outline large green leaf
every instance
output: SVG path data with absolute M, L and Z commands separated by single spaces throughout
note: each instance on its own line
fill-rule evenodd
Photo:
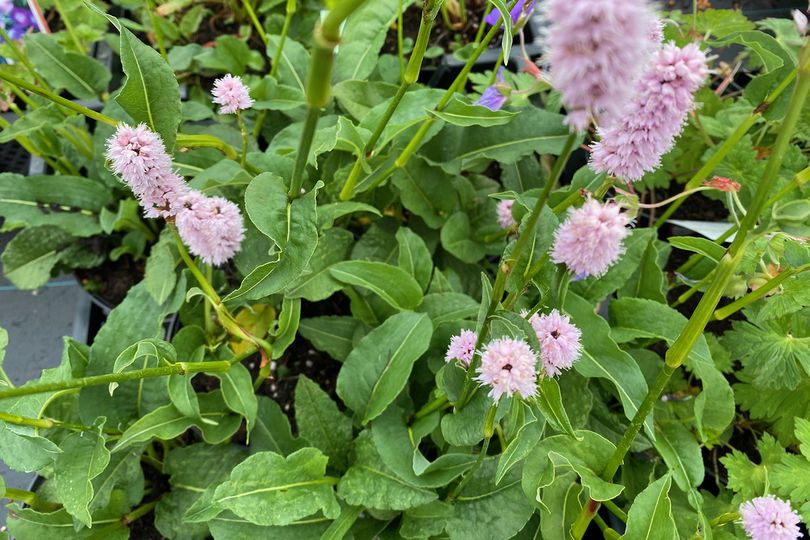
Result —
M 672 510 L 672 505 L 668 495 L 671 484 L 671 475 L 667 474 L 651 484 L 636 497 L 628 513 L 626 533 L 621 537 L 626 540 L 674 540 L 679 538 Z
M 300 375 L 295 390 L 295 416 L 300 435 L 312 445 L 325 453 L 330 459 L 330 465 L 342 470 L 346 468 L 348 452 L 351 446 L 352 438 L 352 420 L 339 410 L 335 402 L 314 382 L 304 375 Z
M 398 259 L 398 266 L 412 276 L 420 286 L 423 291 L 427 290 L 433 270 L 433 264 L 431 254 L 423 239 L 409 228 L 402 227 L 396 232 L 396 237 L 399 248 Z
M 345 261 L 332 265 L 329 270 L 331 275 L 340 282 L 350 285 L 359 286 L 372 291 L 394 308 L 404 310 L 416 308 L 422 302 L 422 290 L 418 282 L 409 274 L 400 268 L 384 263 L 373 261 Z
M 246 421 L 246 428 L 249 434 L 255 425 L 258 411 L 258 403 L 253 387 L 253 382 L 250 373 L 244 365 L 240 364 L 235 364 L 226 372 L 219 372 L 215 374 L 219 378 L 223 397 L 228 408 L 244 417 Z
M 432 490 L 414 486 L 399 478 L 385 465 L 376 449 L 370 432 L 365 431 L 355 440 L 355 462 L 341 479 L 338 485 L 338 493 L 343 500 L 352 505 L 357 505 L 380 510 L 404 510 L 426 504 L 438 498 L 437 494 Z
M 72 433 L 63 440 L 60 445 L 61 452 L 54 461 L 54 475 L 57 494 L 65 509 L 79 521 L 89 527 L 93 525 L 89 507 L 94 495 L 93 479 L 102 473 L 110 461 L 110 454 L 105 445 L 105 439 L 100 430 Z
M 51 35 L 39 32 L 29 34 L 24 38 L 26 54 L 37 70 L 49 83 L 52 87 L 65 89 L 76 98 L 90 100 L 97 98 L 99 94 L 107 90 L 107 86 L 111 78 L 111 73 L 99 62 L 93 58 L 86 55 L 64 50 Z
M 3 272 L 7 279 L 20 289 L 35 289 L 44 285 L 50 278 L 53 270 L 59 262 L 70 243 L 75 238 L 62 229 L 52 226 L 41 226 L 22 230 L 9 242 L 0 258 L 3 264 Z
M 67 176 L 24 176 L 12 173 L 1 173 L 0 178 L 0 216 L 5 218 L 3 230 L 26 226 L 52 225 L 60 227 L 75 236 L 83 237 L 101 233 L 99 214 L 104 207 L 112 203 L 112 196 L 108 188 L 98 182 L 84 178 Z
M 270 451 L 286 456 L 306 446 L 303 440 L 293 437 L 289 420 L 277 402 L 265 396 L 258 396 L 258 411 L 256 424 L 251 434 L 249 449 L 251 453 Z
M 287 298 L 303 298 L 309 301 L 317 301 L 324 300 L 343 287 L 341 283 L 332 277 L 329 271 L 330 267 L 335 264 L 347 259 L 354 240 L 353 235 L 350 231 L 339 228 L 334 228 L 326 231 L 318 241 L 318 245 L 309 262 L 309 272 L 290 284 L 286 292 Z
M 339 361 L 344 361 L 353 348 L 354 338 L 359 329 L 364 326 L 362 322 L 352 317 L 342 316 L 320 316 L 301 320 L 299 330 L 301 336 L 310 341 L 318 350 L 326 352 L 333 358 Z
M 435 229 L 441 227 L 452 213 L 458 208 L 459 202 L 457 193 L 444 171 L 437 167 L 429 165 L 423 160 L 417 157 L 412 157 L 404 167 L 397 168 L 392 177 L 392 182 L 399 192 L 402 203 L 406 208 L 423 219 L 428 226 Z
M 676 483 L 682 491 L 687 492 L 696 488 L 703 482 L 705 472 L 701 449 L 693 434 L 685 427 L 677 422 L 666 422 L 656 433 L 655 446 L 669 468 Z
M 518 113 L 506 111 L 496 111 L 480 105 L 475 105 L 467 103 L 455 96 L 446 107 L 440 111 L 431 110 L 430 113 L 449 124 L 462 127 L 475 126 L 487 127 L 506 124 L 510 122 Z
M 340 513 L 340 508 L 335 498 L 331 479 L 324 476 L 328 458 L 315 448 L 305 448 L 295 452 L 286 458 L 273 452 L 260 452 L 249 457 L 233 469 L 228 479 L 217 486 L 209 498 L 204 495 L 190 508 L 186 516 L 189 521 L 207 521 L 228 510 L 255 525 L 286 525 L 321 511 L 327 518 L 335 519 Z
M 240 76 L 244 75 L 248 67 L 260 71 L 264 66 L 264 60 L 260 52 L 251 49 L 246 42 L 231 35 L 221 35 L 216 38 L 214 47 L 208 47 L 199 55 L 195 59 L 201 67 L 206 69 Z
M 342 367 L 337 380 L 337 393 L 348 407 L 354 411 L 364 424 L 380 415 L 396 398 L 406 385 L 415 361 L 428 349 L 433 328 L 427 315 L 410 312 L 402 312 L 391 317 L 378 327 L 365 336 L 349 355 Z

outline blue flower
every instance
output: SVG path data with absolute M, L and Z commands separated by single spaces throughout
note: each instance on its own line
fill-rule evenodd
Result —
M 520 17 L 524 12 L 526 0 L 519 0 L 510 12 L 513 26 L 517 24 Z M 485 18 L 484 21 L 491 26 L 494 26 L 500 24 L 501 18 L 500 12 L 494 8 Z M 525 9 L 525 13 L 528 15 L 532 12 L 535 6 L 535 0 L 531 0 L 529 6 Z

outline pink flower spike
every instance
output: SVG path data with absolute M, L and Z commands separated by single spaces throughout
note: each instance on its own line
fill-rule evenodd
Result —
M 474 354 L 477 340 L 477 336 L 475 332 L 468 330 L 462 330 L 459 334 L 452 337 L 445 356 L 445 361 L 450 362 L 454 360 L 460 360 L 465 366 L 469 366 Z
M 524 399 L 534 396 L 537 391 L 536 355 L 525 341 L 508 338 L 502 338 L 491 341 L 485 348 L 481 357 L 481 364 L 478 369 L 477 381 L 492 386 L 488 395 L 496 401 L 503 395 L 511 396 L 517 392 Z
M 624 253 L 623 241 L 630 231 L 627 227 L 630 221 L 617 204 L 610 202 L 603 205 L 591 198 L 581 207 L 570 212 L 567 218 L 559 227 L 555 233 L 551 257 L 556 264 L 564 263 L 577 277 L 602 276 Z
M 142 194 L 139 198 L 141 205 L 144 209 L 146 216 L 151 218 L 175 216 L 181 207 L 180 202 L 185 196 L 189 194 L 190 189 L 184 180 L 180 175 L 173 173 L 169 173 L 162 177 L 159 183 Z
M 207 264 L 220 265 L 236 254 L 244 237 L 244 224 L 239 208 L 233 203 L 221 197 L 208 197 L 197 191 L 189 191 L 179 202 L 175 220 L 178 232 L 192 254 L 200 257 Z
M 540 356 L 547 376 L 552 377 L 559 375 L 563 370 L 570 369 L 580 356 L 581 350 L 581 331 L 571 323 L 568 316 L 561 314 L 555 309 L 546 315 L 534 315 L 528 320 L 535 331 L 541 348 Z
M 106 156 L 114 173 L 120 176 L 125 183 L 130 187 L 135 195 L 139 197 L 155 188 L 164 176 L 171 173 L 171 158 L 167 153 L 160 137 L 143 124 L 133 127 L 120 123 L 113 135 L 109 137 L 106 143 Z
M 518 224 L 512 216 L 512 208 L 515 200 L 500 200 L 497 206 L 498 220 L 499 226 L 503 229 L 510 229 Z
M 233 114 L 240 110 L 244 110 L 250 108 L 254 102 L 249 95 L 249 90 L 243 83 L 240 77 L 228 74 L 223 77 L 215 80 L 212 94 L 214 98 L 213 103 L 220 105 L 219 114 Z
M 800 519 L 789 503 L 773 496 L 773 495 L 756 498 L 742 504 L 739 509 L 745 531 L 752 540 L 796 540 L 800 538 L 800 531 L 798 526 Z
M 551 83 L 560 93 L 568 114 L 565 123 L 575 130 L 586 130 L 593 117 L 603 126 L 620 116 L 622 106 L 631 98 L 633 84 L 639 77 L 658 43 L 654 42 L 658 23 L 648 0 L 549 0 L 542 3 L 549 26 L 546 37 L 547 59 L 549 65 Z
M 661 157 L 673 147 L 675 138 L 679 135 L 689 113 L 694 107 L 694 93 L 703 85 L 708 73 L 705 54 L 693 43 L 679 49 L 673 44 L 667 44 L 658 53 L 653 63 L 639 81 L 636 95 L 623 111 L 621 121 L 600 131 L 601 141 L 592 146 L 590 167 L 597 172 L 604 172 L 627 181 L 637 181 L 647 172 L 654 171 L 660 164 Z

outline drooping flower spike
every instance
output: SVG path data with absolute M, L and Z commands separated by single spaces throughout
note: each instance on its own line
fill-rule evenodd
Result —
M 548 314 L 541 315 L 535 314 L 528 319 L 535 332 L 541 347 L 540 355 L 545 374 L 550 377 L 558 376 L 563 370 L 570 369 L 579 358 L 581 353 L 581 331 L 571 323 L 569 317 L 554 309 Z
M 601 141 L 592 145 L 591 168 L 597 172 L 604 172 L 627 181 L 637 181 L 647 172 L 655 170 L 660 164 L 661 157 L 673 147 L 675 138 L 680 134 L 688 113 L 694 108 L 694 93 L 703 85 L 708 73 L 705 54 L 694 44 L 679 48 L 673 44 L 667 44 L 658 52 L 654 62 L 639 81 L 637 94 L 624 110 L 620 122 L 605 129 L 600 129 Z
M 179 200 L 175 221 L 178 232 L 192 254 L 198 256 L 207 264 L 220 265 L 235 255 L 239 248 L 244 237 L 244 225 L 242 216 L 237 205 L 221 197 L 208 197 L 197 191 L 191 191 Z
M 772 495 L 761 497 L 743 503 L 739 510 L 745 531 L 751 540 L 799 540 L 801 532 L 798 526 L 800 519 L 789 503 Z
M 481 364 L 478 369 L 478 376 L 476 380 L 491 387 L 488 395 L 496 401 L 505 394 L 510 397 L 516 393 L 525 399 L 534 396 L 537 391 L 536 355 L 525 341 L 508 338 L 501 338 L 492 341 L 486 345 L 481 357 Z
M 476 333 L 470 330 L 462 330 L 459 334 L 452 337 L 445 356 L 445 361 L 450 362 L 454 360 L 460 360 L 465 366 L 469 366 L 474 354 L 477 337 Z
M 630 232 L 627 227 L 631 221 L 621 210 L 620 206 L 613 202 L 602 204 L 595 200 L 589 198 L 582 207 L 571 211 L 566 219 L 555 232 L 551 258 L 553 262 L 565 264 L 578 278 L 603 275 L 624 253 L 623 241 Z
M 245 86 L 240 77 L 228 74 L 223 77 L 215 80 L 212 92 L 213 98 L 213 103 L 220 105 L 219 114 L 234 114 L 240 110 L 244 110 L 249 108 L 253 105 L 253 101 L 249 94 L 249 89 Z
M 568 112 L 565 123 L 575 130 L 585 130 L 594 118 L 603 126 L 617 119 L 623 106 L 631 98 L 633 85 L 647 64 L 651 54 L 658 44 L 656 40 L 660 34 L 660 24 L 647 0 L 549 0 L 543 3 L 549 26 L 546 38 L 546 59 L 549 66 L 551 83 L 561 93 L 563 102 Z

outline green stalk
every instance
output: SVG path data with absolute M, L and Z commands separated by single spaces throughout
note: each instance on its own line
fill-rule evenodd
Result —
M 404 9 L 403 0 L 399 0 L 397 20 L 397 43 L 398 57 L 400 69 L 400 82 L 404 80 L 405 71 L 404 52 Z
M 57 509 L 59 505 L 45 501 L 40 500 L 34 492 L 20 489 L 7 487 L 2 498 L 21 502 L 29 506 L 33 509 L 42 512 L 51 512 Z
M 347 505 L 343 509 L 338 518 L 333 521 L 320 537 L 321 540 L 342 540 L 357 520 L 363 510 L 363 506 L 356 506 Z
M 418 79 L 426 50 L 429 43 L 430 34 L 436 17 L 436 8 L 438 4 L 443 4 L 443 0 L 425 0 L 419 29 L 413 51 L 409 59 L 407 68 L 404 72 L 403 79 L 396 93 L 363 149 L 363 155 L 358 156 L 340 193 L 340 199 L 345 201 L 351 199 L 356 185 L 362 171 L 363 159 L 372 153 L 376 144 L 407 91 Z
M 285 18 L 275 55 L 274 56 L 270 74 L 272 78 L 277 78 L 278 68 L 281 62 L 283 49 L 292 19 L 297 9 L 296 0 L 287 0 Z M 265 34 L 265 40 L 267 39 Z
M 38 429 L 52 429 L 57 428 L 80 432 L 89 431 L 95 431 L 96 428 L 89 426 L 61 421 L 49 418 L 33 418 L 0 412 L 0 421 L 11 424 L 32 427 Z M 110 429 L 109 433 L 120 433 Z
M 25 67 L 27 70 L 38 83 L 42 87 L 48 90 L 51 90 L 51 88 L 34 67 L 27 56 L 20 49 L 16 41 L 10 38 L 5 29 L 0 24 L 0 37 L 2 37 L 5 44 L 7 44 L 12 51 L 15 60 Z
M 246 157 L 248 150 L 248 133 L 244 119 L 239 110 L 236 111 L 237 119 L 240 130 L 242 137 L 242 148 L 240 158 L 240 164 L 244 169 L 246 166 Z
M 792 277 L 810 269 L 810 264 L 787 270 L 772 278 L 760 287 L 731 303 L 715 311 L 713 318 L 716 320 L 722 320 L 726 318 L 754 302 L 764 297 L 773 290 L 780 286 L 783 282 Z
M 413 415 L 412 420 L 418 420 L 427 416 L 446 407 L 449 403 L 447 396 L 440 396 L 428 403 Z
M 308 108 L 303 131 L 299 142 L 297 158 L 294 167 L 288 193 L 288 198 L 293 199 L 301 195 L 300 191 L 303 184 L 303 174 L 308 158 L 321 110 L 328 105 L 331 99 L 331 80 L 334 61 L 334 50 L 340 41 L 340 28 L 342 23 L 357 9 L 363 4 L 366 0 L 343 0 L 332 9 L 322 23 L 315 28 L 313 49 L 311 53 L 311 60 L 307 78 L 306 93 Z
M 225 361 L 210 361 L 208 362 L 179 362 L 161 367 L 151 368 L 108 374 L 43 383 L 36 383 L 10 389 L 0 390 L 0 400 L 15 397 L 73 389 L 141 379 L 174 375 L 179 374 L 227 372 L 232 363 Z
M 267 35 L 256 14 L 251 4 L 250 0 L 242 0 L 242 4 L 250 19 L 253 25 L 260 37 L 266 48 L 269 42 Z M 286 25 L 286 19 L 285 22 Z
M 665 364 L 616 448 L 601 476 L 606 481 L 612 480 L 647 416 L 659 398 L 671 376 L 684 362 L 711 319 L 722 294 L 741 260 L 748 242 L 747 236 L 754 228 L 759 215 L 768 200 L 768 193 L 776 182 L 781 165 L 810 89 L 810 42 L 806 41 L 800 55 L 798 77 L 788 109 L 761 181 L 746 215 L 741 223 L 737 236 L 717 266 L 714 279 L 682 331 L 665 355 Z M 577 530 L 572 530 L 574 540 L 580 540 L 599 506 L 598 502 L 592 500 L 584 506 L 575 524 Z
M 221 304 L 221 299 L 209 281 L 205 277 L 188 252 L 176 228 L 173 224 L 168 224 L 175 238 L 176 245 L 179 253 L 185 264 L 197 281 L 203 291 L 215 306 Z
M 235 161 L 239 160 L 239 155 L 234 148 L 217 137 L 212 135 L 204 134 L 186 134 L 178 133 L 176 137 L 176 146 L 184 148 L 191 148 L 195 147 L 204 148 L 214 148 L 220 151 L 227 157 Z M 246 168 L 251 169 L 252 167 L 246 164 Z M 257 170 L 251 174 L 257 174 Z
M 159 25 L 159 19 L 155 12 L 156 8 L 153 0 L 147 0 L 147 9 L 149 12 L 150 21 L 155 35 L 155 39 L 160 53 L 165 61 L 167 58 L 167 53 L 164 41 L 164 37 Z
M 699 186 L 706 178 L 723 160 L 729 152 L 733 149 L 768 108 L 790 85 L 796 77 L 798 72 L 798 68 L 790 72 L 777 88 L 758 106 L 754 110 L 735 130 L 732 134 L 717 150 L 712 156 L 692 177 L 684 186 L 684 190 L 689 190 Z M 666 210 L 656 222 L 655 227 L 659 229 L 685 201 L 685 198 L 677 201 Z
M 87 51 L 75 32 L 75 30 L 62 5 L 61 0 L 54 0 L 54 6 L 60 17 L 78 52 L 84 55 Z

